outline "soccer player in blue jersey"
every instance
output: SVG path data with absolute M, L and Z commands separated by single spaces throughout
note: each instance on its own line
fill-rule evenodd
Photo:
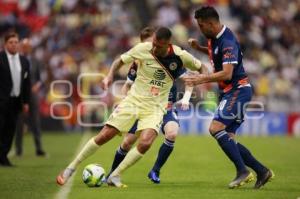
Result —
M 222 149 L 228 157 L 235 165 L 237 172 L 236 178 L 229 184 L 229 188 L 236 188 L 255 179 L 253 175 L 246 166 L 251 168 L 257 173 L 257 180 L 254 187 L 258 189 L 274 177 L 273 172 L 257 160 L 246 147 L 234 140 L 235 133 L 243 121 L 245 107 L 252 97 L 252 89 L 244 69 L 242 60 L 243 56 L 240 47 L 239 43 L 233 34 L 230 29 L 220 23 L 218 13 L 213 7 L 207 6 L 199 9 L 195 11 L 195 18 L 201 31 L 208 40 L 208 47 L 201 46 L 194 38 L 189 40 L 190 45 L 194 48 L 209 55 L 211 63 L 214 68 L 214 73 L 207 75 L 202 74 L 190 76 L 185 78 L 186 84 L 191 86 L 211 82 L 218 82 L 220 90 L 220 104 L 210 125 L 209 130 L 211 134 L 217 141 Z
M 165 136 L 165 141 L 160 147 L 156 161 L 152 169 L 148 174 L 148 178 L 155 183 L 160 183 L 160 176 L 159 178 L 160 171 L 163 166 L 168 159 L 173 150 L 175 141 L 179 130 L 179 123 L 177 117 L 177 112 L 175 106 L 174 106 L 177 101 L 177 89 L 174 83 L 169 94 L 167 112 L 163 118 L 163 122 L 161 128 L 162 131 Z M 125 157 L 128 152 L 136 141 L 138 137 L 135 133 L 136 133 L 138 122 L 137 120 L 134 125 L 130 130 L 123 140 L 121 144 L 117 150 L 111 168 L 109 175 L 115 170 Z M 128 72 L 127 79 L 125 83 L 122 88 L 123 95 L 127 95 L 127 93 L 134 82 L 137 75 L 138 63 L 133 62 Z M 189 108 L 189 100 L 192 93 L 193 87 L 186 86 L 184 96 L 180 101 L 181 107 L 184 111 Z M 150 27 L 145 27 L 141 32 L 140 36 L 141 42 L 151 41 L 154 33 L 154 29 Z M 187 69 L 183 68 L 179 71 L 180 75 L 184 75 Z

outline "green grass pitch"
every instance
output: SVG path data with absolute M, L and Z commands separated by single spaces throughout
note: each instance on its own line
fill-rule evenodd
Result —
M 259 160 L 261 160 L 275 172 L 276 178 L 260 190 L 254 190 L 252 183 L 238 189 L 232 190 L 228 189 L 227 185 L 235 175 L 234 167 L 222 152 L 213 138 L 206 136 L 194 136 L 179 136 L 176 142 L 175 148 L 169 160 L 161 172 L 161 185 L 153 184 L 146 177 L 155 160 L 158 149 L 163 140 L 162 135 L 157 139 L 148 153 L 135 165 L 127 170 L 122 177 L 123 182 L 129 186 L 125 189 L 121 189 L 105 186 L 98 188 L 89 188 L 80 180 L 83 167 L 90 163 L 100 163 L 108 171 L 110 167 L 115 151 L 121 140 L 119 136 L 99 149 L 96 153 L 81 164 L 70 187 L 67 198 L 72 199 L 176 199 L 273 199 L 296 199 L 300 197 L 300 139 L 285 137 L 240 137 L 238 140 L 249 148 Z M 0 199 L 54 199 L 61 188 L 55 184 L 55 177 L 67 164 L 73 158 L 83 136 L 79 134 L 49 133 L 42 136 L 46 151 L 50 154 L 48 158 L 40 158 L 35 156 L 33 142 L 31 135 L 26 135 L 24 141 L 24 156 L 20 158 L 12 156 L 11 160 L 17 166 L 13 168 L 6 168 L 0 167 Z

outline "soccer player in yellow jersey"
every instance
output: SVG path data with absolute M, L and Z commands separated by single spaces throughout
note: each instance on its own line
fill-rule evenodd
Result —
M 103 88 L 106 89 L 112 84 L 114 75 L 121 66 L 135 61 L 139 62 L 138 66 L 137 75 L 135 82 L 132 86 L 126 98 L 122 100 L 118 107 L 114 111 L 109 118 L 102 130 L 94 137 L 89 140 L 73 161 L 69 164 L 65 170 L 58 175 L 56 180 L 59 185 L 64 185 L 80 163 L 96 151 L 99 147 L 107 142 L 117 135 L 120 135 L 124 132 L 128 132 L 137 119 L 138 122 L 137 130 L 140 134 L 137 146 L 130 150 L 123 161 L 113 172 L 107 180 L 108 183 L 117 187 L 125 187 L 120 180 L 120 175 L 128 168 L 137 162 L 148 150 L 157 136 L 168 101 L 168 96 L 174 80 L 179 76 L 179 72 L 183 66 L 192 70 L 196 70 L 200 72 L 207 72 L 206 67 L 198 60 L 188 52 L 170 43 L 172 34 L 168 28 L 162 27 L 156 31 L 152 42 L 139 43 L 131 49 L 114 60 L 108 75 L 103 79 Z
M 181 109 L 185 110 L 189 109 L 189 101 L 192 94 L 193 88 L 189 86 L 185 86 L 185 91 L 183 96 L 181 100 L 177 101 L 178 94 L 177 92 L 177 88 L 174 81 L 174 83 L 169 93 L 167 112 L 163 117 L 163 121 L 161 126 L 161 130 L 165 138 L 159 149 L 155 163 L 152 168 L 148 174 L 148 178 L 155 183 L 160 183 L 160 171 L 170 156 L 174 148 L 176 138 L 179 132 L 179 122 L 177 114 L 176 104 L 181 104 Z M 136 131 L 138 123 L 138 119 L 134 125 L 125 136 L 122 142 L 116 151 L 114 159 L 108 176 L 116 169 L 126 156 L 128 152 L 134 144 L 138 138 L 138 135 L 136 135 Z M 137 75 L 138 64 L 135 62 L 133 62 L 128 72 L 127 79 L 125 83 L 122 88 L 122 93 L 125 97 L 133 84 Z M 146 27 L 141 31 L 140 38 L 142 42 L 152 41 L 155 29 L 150 27 Z M 186 67 L 181 69 L 179 78 L 185 76 L 186 72 Z

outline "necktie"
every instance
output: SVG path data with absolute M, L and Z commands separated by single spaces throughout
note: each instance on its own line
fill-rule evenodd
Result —
M 13 83 L 12 94 L 13 96 L 18 97 L 20 93 L 20 85 L 21 75 L 20 73 L 21 71 L 17 64 L 17 56 L 13 55 L 11 60 L 12 66 L 12 72 L 11 70 Z

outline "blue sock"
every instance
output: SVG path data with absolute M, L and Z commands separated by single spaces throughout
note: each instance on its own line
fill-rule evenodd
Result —
M 265 173 L 267 170 L 268 169 L 257 160 L 253 157 L 251 153 L 246 147 L 239 143 L 237 143 L 238 148 L 241 155 L 246 165 L 254 170 L 258 175 L 261 174 Z
M 114 160 L 112 164 L 111 170 L 109 174 L 110 175 L 119 165 L 123 160 L 127 154 L 129 152 L 121 148 L 121 145 L 116 152 L 115 155 Z
M 241 156 L 237 146 L 234 140 L 229 137 L 228 133 L 224 130 L 222 130 L 214 135 L 215 138 L 218 142 L 222 149 L 230 160 L 233 162 L 237 170 L 237 172 L 243 172 L 247 170 L 247 169 Z
M 158 156 L 154 165 L 152 169 L 154 171 L 158 173 L 160 173 L 159 172 L 161 168 L 165 163 L 173 150 L 174 146 L 174 141 L 172 141 L 167 139 L 166 138 L 164 142 L 161 146 L 159 151 Z

